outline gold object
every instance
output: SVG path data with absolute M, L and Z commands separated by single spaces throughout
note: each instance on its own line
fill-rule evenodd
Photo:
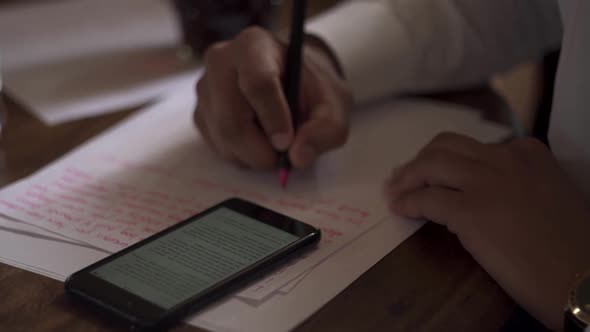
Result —
M 576 279 L 568 295 L 568 303 L 567 310 L 572 317 L 578 321 L 577 323 L 586 326 L 590 326 L 590 270 L 584 274 L 579 275 Z

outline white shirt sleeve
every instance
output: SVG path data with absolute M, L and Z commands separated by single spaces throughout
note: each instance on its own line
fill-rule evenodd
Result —
M 358 103 L 392 94 L 411 92 L 426 92 L 463 86 L 484 81 L 495 73 L 559 47 L 562 35 L 562 26 L 556 0 L 359 0 L 347 2 L 312 20 L 307 26 L 307 32 L 322 38 L 335 53 L 350 84 Z

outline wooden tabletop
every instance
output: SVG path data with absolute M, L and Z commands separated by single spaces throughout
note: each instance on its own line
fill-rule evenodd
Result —
M 514 305 L 512 301 L 461 246 L 457 239 L 442 227 L 429 223 L 383 259 L 303 324 L 298 331 L 498 331 L 512 312 Z M 64 298 L 62 282 L 6 265 L 0 264 L 0 331 L 102 331 L 121 330 L 106 319 L 71 304 Z M 0 140 L 0 153 L 5 161 L 0 165 L 0 187 L 30 174 L 63 155 L 73 148 L 133 113 L 134 109 L 50 127 L 46 126 L 8 98 L 4 97 L 3 111 L 7 113 L 8 122 Z M 476 89 L 471 91 L 433 96 L 435 98 L 478 107 L 494 118 L 504 115 L 505 105 L 487 89 Z M 200 331 L 195 327 L 181 326 L 173 331 Z
M 427 224 L 363 275 L 297 329 L 301 331 L 498 331 L 514 309 L 513 302 L 461 246 L 457 239 L 442 227 L 431 224 Z M 0 263 L 0 331 L 60 331 L 85 332 L 122 330 L 107 319 L 69 303 L 64 296 L 62 283 L 52 279 Z M 31 174 L 136 111 L 126 110 L 111 114 L 50 127 L 44 125 L 18 105 L 4 96 L 5 104 L 0 108 L 7 113 L 8 123 L 0 139 L 0 187 Z M 505 104 L 488 89 L 475 89 L 458 93 L 447 93 L 431 97 L 477 107 L 486 111 L 490 118 L 505 122 Z M 200 329 L 188 326 L 179 326 L 172 331 L 200 331 Z M 313 4 L 321 8 L 333 0 L 316 0 Z

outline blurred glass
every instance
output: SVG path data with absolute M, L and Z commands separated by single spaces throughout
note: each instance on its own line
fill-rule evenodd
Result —
M 246 27 L 255 25 L 271 29 L 273 24 L 273 10 L 283 1 L 277 0 L 174 0 L 175 7 L 178 12 L 185 43 L 191 50 L 194 55 L 199 56 L 203 54 L 207 47 L 216 42 L 231 39 Z

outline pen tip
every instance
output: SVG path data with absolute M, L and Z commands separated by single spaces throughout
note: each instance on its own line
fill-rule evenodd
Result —
M 286 169 L 280 169 L 279 174 L 279 179 L 280 183 L 283 188 L 286 188 L 289 176 L 289 171 Z

